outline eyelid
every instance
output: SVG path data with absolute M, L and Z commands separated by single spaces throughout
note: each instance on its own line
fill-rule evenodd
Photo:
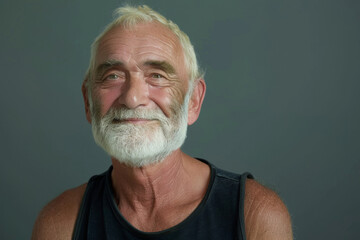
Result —
M 150 74 L 151 77 L 155 75 L 158 75 L 162 77 L 160 78 L 166 78 L 165 74 L 162 74 L 160 73 L 155 72 Z
M 110 73 L 112 74 L 109 74 L 105 77 L 106 79 L 110 77 L 117 78 L 121 77 L 119 75 L 115 73 Z
M 125 73 L 123 71 L 115 70 L 111 70 L 107 71 L 103 74 L 102 79 L 103 81 L 107 79 L 110 76 L 115 75 L 119 78 L 121 78 L 125 79 Z
M 166 74 L 162 74 L 157 72 L 153 72 L 146 76 L 146 82 L 150 85 L 154 87 L 161 88 L 170 86 L 170 81 Z M 154 75 L 158 75 L 161 77 L 156 78 L 152 76 Z
M 153 68 L 151 69 L 145 70 L 145 76 L 160 75 L 164 77 L 164 78 L 168 78 L 170 76 L 168 76 L 169 74 L 165 71 L 161 69 Z

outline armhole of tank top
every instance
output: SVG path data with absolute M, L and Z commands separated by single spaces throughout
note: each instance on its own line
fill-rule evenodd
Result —
M 86 189 L 82 198 L 81 204 L 80 207 L 75 224 L 73 233 L 72 238 L 72 240 L 77 240 L 79 239 L 79 235 L 81 230 L 81 226 L 83 225 L 84 213 L 85 215 L 84 211 L 85 211 L 88 200 L 88 195 L 92 186 L 92 178 L 88 181 Z
M 239 200 L 239 225 L 240 229 L 239 233 L 240 235 L 239 239 L 246 240 L 245 223 L 244 209 L 245 193 L 246 180 L 249 178 L 252 179 L 254 179 L 253 175 L 248 172 L 246 172 L 241 175 L 240 174 L 239 195 L 240 195 Z

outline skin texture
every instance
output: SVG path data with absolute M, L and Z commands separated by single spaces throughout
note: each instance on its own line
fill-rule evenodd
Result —
M 277 194 L 273 191 L 263 186 L 254 180 L 248 179 L 246 183 L 244 210 L 245 228 L 247 239 L 270 240 L 288 240 L 293 239 L 293 236 L 290 216 L 286 207 Z
M 159 107 L 168 118 L 171 113 L 171 107 L 172 101 L 182 102 L 188 88 L 187 71 L 185 67 L 182 50 L 175 35 L 169 34 L 169 30 L 158 23 L 149 28 L 148 24 L 141 24 L 136 26 L 136 30 L 128 30 L 121 27 L 116 27 L 106 34 L 99 45 L 96 57 L 96 66 L 102 66 L 109 62 L 116 62 L 111 67 L 99 68 L 102 70 L 96 70 L 94 76 L 93 99 L 96 99 L 96 105 L 102 117 L 112 107 L 126 107 L 131 109 L 140 108 L 152 108 Z M 163 62 L 172 67 L 173 71 L 161 66 L 155 66 L 154 62 Z
M 143 23 L 130 30 L 118 26 L 106 34 L 100 43 L 96 57 L 97 70 L 93 84 L 92 100 L 94 98 L 94 107 L 101 116 L 105 115 L 111 107 L 144 108 L 152 109 L 159 108 L 168 117 L 172 116 L 174 102 L 182 103 L 189 87 L 187 70 L 185 66 L 181 45 L 174 34 L 159 23 Z M 153 165 L 139 168 L 133 168 L 120 163 L 117 159 L 112 158 L 113 169 L 112 179 L 116 202 L 121 213 L 135 228 L 147 232 L 155 232 L 169 228 L 181 222 L 192 213 L 202 200 L 209 184 L 210 170 L 207 165 L 189 156 L 177 149 L 161 162 Z M 246 184 L 245 207 L 245 223 L 247 239 L 292 239 L 290 218 L 287 209 L 276 194 L 253 180 L 248 180 Z M 51 202 L 41 211 L 34 227 L 32 239 L 71 239 L 77 215 L 86 186 L 85 184 L 65 192 Z M 198 79 L 189 103 L 188 116 L 188 125 L 193 124 L 198 118 L 205 93 L 206 87 L 203 79 Z M 89 104 L 87 88 L 82 88 L 87 119 L 91 124 L 91 110 Z M 153 124 L 146 121 L 139 121 L 135 120 L 130 124 Z

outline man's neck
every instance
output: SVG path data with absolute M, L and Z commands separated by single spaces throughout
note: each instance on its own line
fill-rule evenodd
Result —
M 140 204 L 148 205 L 156 200 L 158 201 L 162 199 L 171 197 L 170 195 L 174 194 L 174 189 L 178 189 L 183 182 L 189 178 L 184 167 L 184 156 L 180 150 L 176 150 L 164 160 L 156 164 L 137 168 L 135 167 L 131 167 L 121 163 L 115 159 L 112 159 L 113 166 L 112 179 L 116 197 L 118 204 L 122 203 L 126 200 L 128 205 L 135 208 L 133 205 Z
M 201 201 L 206 192 L 210 176 L 210 170 L 208 166 L 201 162 L 194 159 L 183 153 L 178 149 L 161 162 L 153 165 L 137 168 L 127 166 L 112 158 L 113 168 L 112 179 L 115 196 L 120 212 L 125 216 L 129 222 L 136 224 L 137 219 L 132 221 L 131 216 L 136 216 L 139 218 L 150 220 L 164 216 L 166 216 L 166 212 L 174 207 L 185 206 L 184 212 L 191 213 Z M 177 222 L 177 220 L 168 219 L 167 221 Z M 147 230 L 145 226 L 140 228 Z

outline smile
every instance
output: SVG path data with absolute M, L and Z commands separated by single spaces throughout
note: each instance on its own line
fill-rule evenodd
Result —
M 142 124 L 147 123 L 153 121 L 153 119 L 136 118 L 119 119 L 115 119 L 117 118 L 113 119 L 113 123 L 122 123 L 127 124 L 125 123 L 134 124 Z

